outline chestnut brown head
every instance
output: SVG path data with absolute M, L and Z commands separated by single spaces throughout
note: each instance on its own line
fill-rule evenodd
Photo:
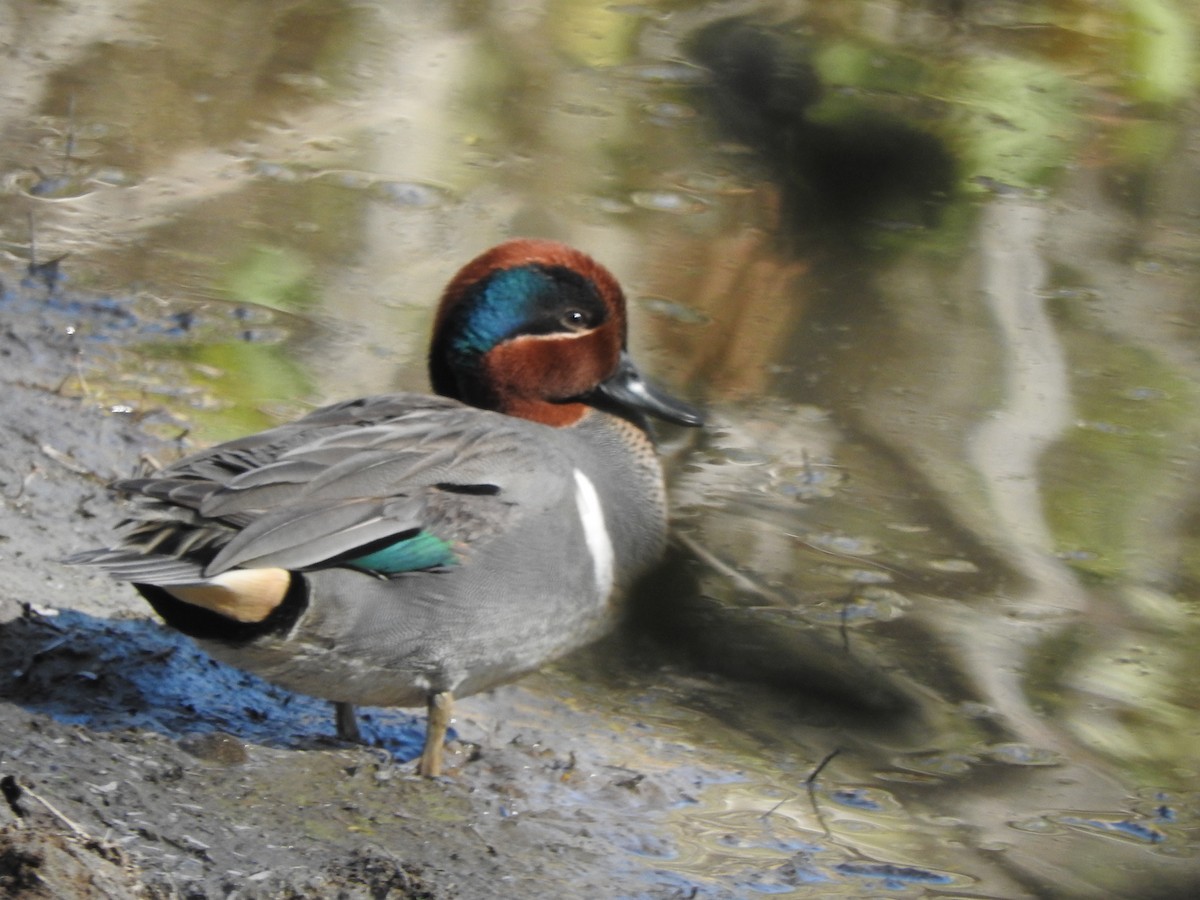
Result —
M 429 360 L 431 382 L 436 392 L 476 406 L 553 425 L 569 425 L 585 415 L 588 406 L 630 406 L 672 419 L 690 424 L 699 417 L 682 403 L 672 407 L 669 398 L 648 390 L 652 403 L 640 404 L 625 390 L 619 399 L 602 389 L 615 376 L 627 384 L 632 366 L 625 353 L 627 327 L 624 295 L 612 274 L 585 254 L 558 242 L 521 238 L 498 245 L 467 264 L 446 287 L 436 316 Z

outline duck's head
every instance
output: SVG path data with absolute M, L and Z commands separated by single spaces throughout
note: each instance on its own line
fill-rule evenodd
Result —
M 703 424 L 699 411 L 644 382 L 626 352 L 627 323 L 624 295 L 613 275 L 583 252 L 549 240 L 517 239 L 493 247 L 464 266 L 445 289 L 435 320 L 429 362 L 434 391 L 476 406 L 556 426 L 576 423 L 592 406 L 640 418 L 644 412 L 683 425 Z

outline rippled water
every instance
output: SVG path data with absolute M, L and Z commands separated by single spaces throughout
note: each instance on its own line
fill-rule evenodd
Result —
M 247 4 L 98 1 L 81 6 L 12 1 L 0 13 L 0 250 L 47 283 L 49 303 L 96 297 L 78 326 L 92 337 L 77 390 L 115 408 L 174 411 L 200 442 L 232 436 L 329 399 L 424 385 L 423 348 L 436 294 L 460 262 L 506 235 L 539 233 L 577 243 L 617 271 L 631 296 L 635 349 L 669 383 L 710 405 L 714 424 L 690 446 L 668 433 L 680 541 L 674 587 L 660 591 L 646 615 L 689 671 L 719 676 L 653 705 L 662 728 L 700 727 L 742 774 L 676 814 L 677 843 L 660 864 L 740 894 L 1004 896 L 1011 889 L 1085 896 L 1099 884 L 1132 897 L 1190 881 L 1197 844 L 1197 472 L 1200 468 L 1195 299 L 1200 276 L 1196 9 L 1181 0 L 987 4 L 849 0 L 820 3 Z

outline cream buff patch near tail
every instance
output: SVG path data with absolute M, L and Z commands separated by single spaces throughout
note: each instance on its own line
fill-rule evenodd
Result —
M 263 621 L 283 600 L 290 585 L 290 572 L 281 568 L 261 568 L 257 569 L 235 569 L 213 577 L 195 585 L 179 586 L 161 586 L 165 591 L 182 602 L 208 609 L 219 614 L 243 623 L 255 623 Z

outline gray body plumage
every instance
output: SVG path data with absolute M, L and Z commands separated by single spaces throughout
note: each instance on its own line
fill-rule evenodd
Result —
M 464 696 L 510 680 L 594 639 L 611 625 L 621 593 L 661 555 L 666 526 L 660 466 L 645 431 L 625 419 L 592 409 L 575 426 L 556 428 L 427 396 L 400 394 L 364 399 L 321 409 L 306 418 L 180 461 L 153 475 L 116 485 L 139 501 L 122 546 L 71 560 L 101 566 L 118 579 L 151 585 L 201 585 L 234 569 L 288 568 L 306 581 L 304 608 L 285 626 L 231 639 L 205 634 L 196 637 L 211 655 L 297 691 L 357 705 L 421 705 L 436 691 Z M 431 533 L 453 548 L 454 561 L 383 576 L 345 564 L 346 554 L 410 529 Z

